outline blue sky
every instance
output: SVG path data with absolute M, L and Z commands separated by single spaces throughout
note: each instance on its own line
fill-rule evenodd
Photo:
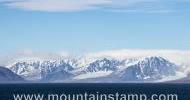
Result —
M 19 50 L 29 49 L 39 51 L 56 52 L 60 51 L 83 52 L 90 52 L 114 49 L 176 49 L 189 50 L 190 48 L 190 1 L 186 0 L 116 0 L 77 0 L 21 0 L 0 0 L 0 36 L 1 40 L 0 45 L 1 47 L 0 54 L 2 54 Z

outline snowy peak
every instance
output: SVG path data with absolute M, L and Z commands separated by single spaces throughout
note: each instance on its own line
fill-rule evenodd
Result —
M 79 79 L 83 79 L 87 80 L 92 78 L 99 81 L 103 78 L 108 80 L 109 79 L 113 80 L 114 79 L 127 82 L 136 81 L 151 81 L 158 80 L 172 76 L 175 76 L 177 71 L 177 66 L 173 63 L 172 63 L 168 60 L 158 56 L 150 56 L 148 57 L 134 58 L 124 59 L 120 60 L 112 58 L 97 58 L 93 60 L 89 63 L 82 66 L 81 67 L 80 61 L 82 59 L 69 59 L 53 60 L 25 61 L 20 61 L 10 65 L 8 68 L 25 79 L 28 80 L 35 80 L 41 81 L 43 80 L 52 82 L 55 81 L 66 81 L 64 80 L 71 81 L 69 80 L 75 81 L 76 78 L 78 83 Z M 104 79 L 103 82 L 107 82 Z
M 70 64 L 70 62 L 63 60 L 58 61 L 54 60 L 50 61 L 52 60 L 46 61 L 48 60 L 40 61 L 32 61 L 26 60 L 28 61 L 23 61 L 17 62 L 13 64 L 8 66 L 8 68 L 12 70 L 12 71 L 25 78 L 28 80 L 39 80 L 45 77 L 49 74 L 55 73 L 61 71 L 63 71 L 68 72 L 73 70 L 73 68 Z
M 116 60 L 110 59 L 112 60 L 110 60 L 106 58 L 102 58 L 104 59 L 97 60 L 94 62 L 90 63 L 88 67 L 87 66 L 87 71 L 90 72 L 105 71 L 113 71 L 117 69 L 117 66 L 119 66 L 120 62 Z
M 176 73 L 176 67 L 178 67 L 174 64 L 161 57 L 149 57 L 141 59 L 136 63 L 136 64 L 128 66 L 126 69 L 120 72 L 119 71 L 119 75 L 123 80 L 127 80 L 131 81 L 130 80 L 134 81 L 137 80 L 135 81 L 142 80 L 157 80 L 170 76 L 174 76 Z

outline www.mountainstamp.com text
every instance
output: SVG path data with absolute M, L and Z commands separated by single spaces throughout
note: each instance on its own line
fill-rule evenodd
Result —
M 13 94 L 13 100 L 178 100 L 178 95 L 176 94 L 154 94 L 150 95 L 142 94 L 123 94 L 116 92 L 118 93 L 112 94 L 102 94 L 98 92 L 97 92 L 93 94 L 94 93 L 90 93 L 84 92 L 86 93 L 76 94 L 46 94 L 47 95 L 43 94 L 37 94 L 39 93 L 33 94 Z

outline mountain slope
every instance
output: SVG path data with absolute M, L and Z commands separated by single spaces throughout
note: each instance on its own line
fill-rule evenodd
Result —
M 27 80 L 52 80 L 53 75 L 55 75 L 56 77 L 56 74 L 61 72 L 62 76 L 67 76 L 67 74 L 70 75 L 70 71 L 74 70 L 73 69 L 73 68 L 70 64 L 63 60 L 59 60 L 61 61 L 25 61 L 17 62 L 13 64 L 8 66 L 8 68 L 12 70 L 14 72 L 21 76 Z M 62 79 L 64 78 L 59 75 Z M 57 77 L 57 79 L 59 79 L 58 76 Z
M 146 58 L 139 60 L 136 64 L 128 66 L 127 68 L 123 70 L 116 73 L 115 75 L 122 79 L 122 80 L 129 81 L 146 81 L 151 80 L 149 81 L 157 80 L 170 76 L 175 76 L 176 74 L 176 67 L 178 67 L 174 64 L 161 57 L 149 57 L 147 58 Z
M 10 70 L 4 67 L 0 67 L 0 83 L 13 82 L 24 82 L 24 79 L 14 73 Z
M 117 66 L 119 66 L 120 62 L 116 60 L 110 60 L 106 58 L 98 60 L 94 61 L 96 62 L 89 63 L 91 64 L 87 67 L 87 71 L 90 72 L 105 71 L 109 71 L 109 70 L 113 71 L 117 69 Z
M 27 80 L 34 81 L 56 82 L 81 82 L 79 81 L 86 82 L 153 82 L 159 80 L 166 79 L 167 77 L 176 76 L 177 68 L 178 66 L 168 60 L 161 57 L 155 56 L 151 56 L 149 57 L 145 57 L 129 59 L 124 59 L 120 60 L 118 59 L 102 58 L 96 59 L 93 61 L 89 63 L 82 66 L 81 65 L 83 64 L 79 64 L 78 60 L 63 60 L 65 59 L 53 61 L 49 60 L 41 61 L 20 61 L 15 63 L 8 66 L 7 67 L 22 77 Z
M 154 56 L 152 57 L 148 57 L 136 59 L 115 60 L 111 59 L 112 60 L 104 59 L 97 60 L 88 65 L 87 69 L 91 68 L 89 72 L 88 69 L 86 73 L 83 73 L 73 78 L 77 79 L 77 82 L 151 82 L 161 80 L 170 77 L 175 77 L 177 69 L 176 69 L 178 66 L 161 57 Z

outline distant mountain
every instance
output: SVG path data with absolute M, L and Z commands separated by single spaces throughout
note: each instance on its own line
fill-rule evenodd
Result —
M 170 76 L 175 76 L 176 74 L 176 70 L 177 66 L 173 63 L 172 63 L 161 57 L 148 57 L 139 60 L 135 63 L 134 64 L 129 66 L 125 69 L 120 71 L 113 75 L 120 77 L 119 78 L 126 81 L 149 81 L 157 80 Z
M 0 67 L 0 83 L 5 83 L 10 82 L 8 83 L 17 82 L 24 82 L 24 79 L 19 76 L 18 75 L 14 73 L 10 70 L 4 67 Z
M 121 62 L 120 62 L 116 60 L 110 59 L 112 60 L 110 60 L 106 58 L 102 58 L 104 59 L 96 60 L 96 61 L 89 64 L 89 66 L 87 66 L 86 71 L 89 72 L 105 71 L 110 71 L 108 70 L 113 71 L 117 69 L 117 66 L 119 66 Z
M 57 82 L 81 82 L 79 81 L 86 82 L 119 82 L 152 82 L 154 81 L 163 79 L 171 76 L 175 76 L 176 74 L 177 68 L 178 66 L 165 59 L 161 57 L 153 56 L 148 57 L 135 58 L 127 59 L 121 59 L 121 60 L 110 58 L 98 58 L 86 63 L 87 64 L 80 64 L 82 63 L 78 60 L 69 59 L 65 60 L 64 59 L 60 60 L 29 60 L 16 62 L 6 67 L 8 68 L 18 75 L 25 79 L 30 81 Z
M 64 76 L 66 78 L 71 75 L 70 72 L 70 71 L 74 70 L 73 68 L 68 61 L 63 60 L 57 61 L 34 61 L 29 60 L 27 61 L 23 61 L 17 62 L 7 67 L 10 69 L 14 72 L 16 73 L 27 80 L 32 80 L 37 81 L 35 80 L 41 81 L 41 80 L 45 81 L 49 80 L 53 80 L 52 77 L 53 79 L 56 75 L 56 80 L 60 78 L 59 77 L 63 80 L 64 80 Z

